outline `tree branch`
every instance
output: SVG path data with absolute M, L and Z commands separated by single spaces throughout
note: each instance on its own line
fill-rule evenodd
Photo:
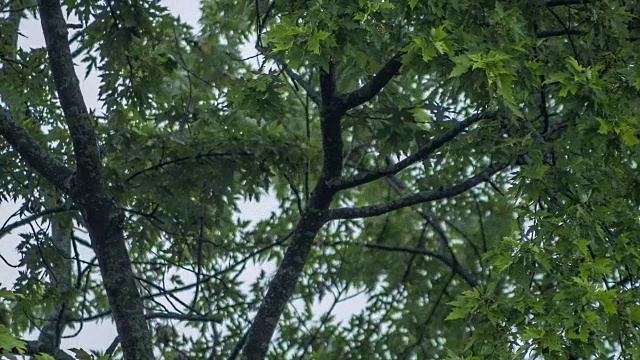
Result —
M 324 244 L 328 246 L 342 244 L 340 243 L 349 244 L 353 244 L 372 249 L 393 252 L 399 252 L 431 257 L 438 260 L 451 269 L 452 273 L 459 275 L 470 287 L 474 287 L 477 285 L 477 281 L 468 273 L 467 269 L 461 267 L 459 263 L 455 259 L 424 249 L 400 246 L 393 246 L 381 244 L 355 242 L 357 243 L 349 242 L 331 242 Z
M 260 360 L 265 358 L 278 322 L 286 306 L 294 292 L 306 264 L 316 236 L 326 221 L 326 212 L 336 192 L 327 186 L 327 182 L 340 177 L 342 170 L 343 143 L 342 139 L 341 118 L 346 111 L 338 99 L 335 80 L 335 66 L 331 61 L 328 70 L 320 69 L 320 85 L 322 101 L 321 111 L 321 125 L 323 153 L 323 165 L 320 177 L 313 190 L 308 203 L 293 233 L 292 240 L 274 277 L 269 284 L 268 290 L 248 331 L 242 354 L 242 359 Z
M 49 63 L 59 99 L 71 137 L 77 169 L 70 195 L 81 210 L 88 229 L 92 247 L 96 254 L 106 293 L 108 297 L 125 359 L 150 360 L 154 358 L 149 327 L 144 315 L 144 307 L 137 287 L 124 237 L 124 215 L 105 190 L 102 175 L 102 166 L 95 132 L 90 121 L 90 117 L 83 99 L 69 46 L 67 26 L 61 7 L 60 0 L 38 0 L 40 17 L 48 53 Z
M 27 345 L 26 355 L 31 355 L 35 356 L 41 353 L 46 353 L 50 355 L 57 360 L 74 360 L 75 358 L 64 351 L 60 349 L 54 349 L 53 351 L 49 352 L 42 348 L 41 344 L 37 341 L 25 341 Z
M 59 0 L 39 0 L 40 17 L 49 58 L 49 63 L 59 99 L 72 140 L 77 168 L 77 177 L 84 185 L 91 189 L 101 190 L 102 183 L 100 154 L 96 137 L 79 85 L 79 81 L 76 75 L 72 56 L 70 50 L 66 23 Z
M 0 134 L 22 158 L 26 163 L 61 191 L 67 194 L 70 192 L 70 180 L 73 174 L 72 170 L 68 168 L 55 158 L 49 154 L 47 150 L 24 128 L 15 122 L 12 118 L 8 110 L 0 107 Z
M 335 65 L 331 61 L 328 71 L 320 70 L 320 84 L 322 97 L 321 118 L 321 124 L 323 155 L 322 182 L 330 181 L 338 178 L 341 176 L 343 160 L 343 144 L 341 118 L 346 111 L 342 107 L 337 99 L 338 96 L 336 88 L 335 75 Z
M 435 230 L 450 254 L 450 258 L 444 255 L 433 252 L 428 250 L 416 249 L 425 253 L 421 254 L 433 257 L 439 260 L 450 268 L 454 274 L 458 274 L 472 287 L 476 286 L 477 281 L 470 270 L 460 264 L 457 260 L 452 248 L 450 247 L 443 228 L 434 221 L 436 217 L 422 209 L 415 209 L 416 213 L 431 225 Z M 407 190 L 407 185 L 394 174 L 384 177 L 387 182 L 397 193 L 402 194 Z M 365 247 L 378 248 L 382 248 L 386 249 L 386 245 L 358 243 Z M 459 232 L 461 232 L 460 229 L 453 229 Z M 388 249 L 391 251 L 397 251 L 395 249 Z M 391 161 L 390 156 L 387 160 Z M 470 242 L 472 246 L 474 244 Z
M 561 36 L 574 35 L 579 35 L 584 33 L 582 30 L 571 28 L 567 29 L 559 30 L 541 30 L 535 33 L 536 37 L 539 38 L 545 38 Z
M 127 184 L 139 176 L 147 173 L 148 172 L 157 170 L 162 168 L 166 166 L 172 165 L 191 160 L 196 160 L 212 158 L 217 157 L 224 158 L 222 157 L 245 156 L 254 156 L 251 152 L 246 151 L 232 152 L 218 152 L 210 151 L 205 153 L 201 153 L 191 156 L 187 156 L 169 160 L 162 161 L 159 163 L 138 171 L 130 175 L 125 181 Z
M 394 76 L 398 75 L 402 64 L 401 60 L 402 52 L 395 54 L 371 80 L 358 89 L 346 94 L 341 97 L 341 101 L 346 110 L 354 108 L 370 100 L 380 92 L 389 82 Z
M 317 106 L 321 106 L 321 98 L 317 91 L 314 90 L 300 75 L 290 68 L 288 64 L 278 56 L 273 53 L 269 53 L 269 49 L 265 47 L 256 44 L 256 48 L 265 58 L 273 60 L 277 64 L 282 67 L 284 71 L 292 80 L 303 88 L 309 97 Z
M 438 219 L 432 214 L 424 210 L 419 213 L 427 223 L 433 227 L 440 240 L 442 252 L 448 252 L 448 256 L 442 255 L 442 257 L 447 261 L 443 261 L 452 271 L 452 272 L 461 276 L 467 283 L 471 287 L 475 287 L 478 282 L 469 270 L 460 264 L 455 253 L 451 247 L 448 237 L 445 232 Z
M 209 322 L 220 323 L 224 320 L 220 317 L 203 315 L 185 314 L 166 312 L 162 313 L 158 312 L 148 313 L 144 316 L 148 319 L 172 319 L 182 321 L 202 321 Z
M 496 117 L 493 113 L 489 114 L 477 113 L 462 121 L 456 123 L 453 127 L 437 138 L 433 140 L 413 154 L 398 162 L 382 168 L 359 174 L 349 178 L 337 180 L 330 182 L 329 187 L 337 191 L 350 188 L 365 184 L 386 176 L 398 173 L 418 161 L 425 159 L 435 151 L 453 139 L 473 124 L 483 119 Z
M 329 209 L 326 220 L 351 219 L 378 216 L 396 210 L 421 203 L 453 197 L 462 193 L 489 179 L 493 175 L 505 168 L 509 164 L 502 162 L 498 162 L 489 166 L 488 168 L 458 184 L 452 186 L 446 189 L 424 191 L 382 204 L 351 208 L 345 208 Z
M 4 226 L 0 229 L 0 239 L 15 229 L 19 227 L 27 224 L 33 221 L 51 214 L 69 211 L 73 211 L 73 209 L 65 208 L 51 208 L 31 215 L 23 219 L 21 219 L 8 225 Z
M 548 7 L 561 6 L 572 5 L 587 4 L 592 2 L 592 0 L 548 0 L 543 4 Z

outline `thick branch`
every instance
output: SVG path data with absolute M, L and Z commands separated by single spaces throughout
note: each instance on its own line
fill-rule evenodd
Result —
M 249 330 L 241 358 L 247 360 L 259 360 L 265 358 L 279 319 L 293 294 L 308 258 L 315 238 L 320 229 L 324 224 L 317 214 L 306 213 L 298 224 L 292 237 L 292 242 L 286 252 L 275 276 L 271 281 L 266 295 L 262 302 Z
M 320 70 L 320 84 L 322 97 L 321 118 L 322 145 L 323 147 L 323 160 L 322 181 L 330 181 L 338 178 L 341 176 L 343 161 L 343 144 L 341 118 L 346 111 L 337 100 L 337 95 L 335 73 L 335 65 L 331 62 L 329 66 L 329 71 Z
M 359 174 L 350 178 L 333 181 L 328 185 L 335 190 L 341 190 L 350 188 L 365 184 L 389 175 L 395 174 L 410 166 L 418 161 L 425 159 L 435 151 L 453 139 L 473 124 L 485 118 L 492 118 L 496 114 L 483 114 L 479 113 L 471 116 L 463 121 L 456 123 L 453 127 L 437 138 L 430 142 L 415 153 L 398 162 L 383 168 Z
M 135 280 L 124 237 L 124 215 L 105 191 L 101 171 L 101 164 L 96 137 L 79 87 L 69 47 L 67 27 L 59 0 L 38 0 L 40 16 L 48 52 L 50 67 L 65 118 L 72 140 L 77 170 L 71 196 L 82 212 L 99 265 L 104 287 L 108 297 L 125 359 L 145 360 L 154 358 L 151 343 L 151 334 L 144 314 L 142 301 Z
M 341 208 L 329 210 L 327 220 L 346 219 L 351 219 L 378 216 L 403 208 L 421 203 L 454 197 L 466 191 L 487 180 L 493 175 L 506 167 L 508 163 L 499 162 L 491 165 L 481 172 L 471 177 L 460 183 L 445 189 L 425 191 L 397 199 L 384 204 L 373 205 L 353 208 Z
M 279 319 L 294 292 L 310 253 L 315 238 L 325 222 L 327 210 L 336 192 L 327 187 L 327 182 L 340 177 L 342 170 L 342 153 L 343 149 L 341 125 L 341 118 L 346 111 L 337 100 L 335 81 L 334 64 L 330 62 L 329 69 L 320 71 L 320 84 L 322 100 L 321 115 L 321 126 L 324 155 L 322 173 L 312 193 L 306 208 L 292 235 L 292 240 L 274 277 L 271 281 L 266 295 L 263 300 L 248 332 L 242 353 L 242 359 L 260 360 L 265 358 Z
M 49 63 L 61 106 L 71 135 L 77 167 L 78 180 L 85 186 L 98 190 L 102 184 L 100 154 L 95 133 L 79 86 L 79 82 L 75 72 L 73 60 L 69 46 L 67 26 L 60 4 L 60 0 L 39 0 L 40 17 L 49 58 Z
M 404 54 L 400 52 L 393 56 L 371 80 L 358 89 L 342 96 L 342 102 L 346 110 L 354 108 L 370 100 L 380 92 L 389 82 L 394 76 L 398 75 L 401 67 L 402 66 L 401 57 Z
M 4 108 L 0 107 L 0 134 L 22 158 L 26 163 L 55 186 L 59 190 L 68 194 L 70 190 L 69 185 L 70 180 L 73 174 L 72 170 L 68 168 L 48 153 L 46 149 L 25 129 L 13 120 L 10 113 Z

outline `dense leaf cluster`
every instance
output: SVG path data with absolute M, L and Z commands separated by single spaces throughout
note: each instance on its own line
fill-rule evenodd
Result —
M 101 178 L 120 222 L 147 319 L 152 323 L 155 353 L 173 359 L 234 358 L 262 358 L 253 350 L 268 347 L 268 358 L 377 359 L 637 358 L 638 352 L 640 249 L 638 158 L 640 124 L 639 11 L 635 2 L 574 0 L 391 1 L 205 0 L 198 30 L 186 24 L 156 1 L 64 1 L 62 9 L 73 17 L 70 44 L 75 61 L 100 78 L 99 107 L 87 112 L 100 149 Z M 0 198 L 24 204 L 0 236 L 27 223 L 19 248 L 21 274 L 1 310 L 0 347 L 55 354 L 35 343 L 21 343 L 8 333 L 45 332 L 46 324 L 56 324 L 67 335 L 77 334 L 86 322 L 110 317 L 114 303 L 103 283 L 87 229 L 87 206 L 72 195 L 75 183 L 44 176 L 51 158 L 73 169 L 83 167 L 63 93 L 55 87 L 52 49 L 19 49 L 16 43 L 21 16 L 37 11 L 29 1 L 0 1 L 3 17 L 0 23 L 0 136 Z M 237 216 L 243 201 L 276 199 L 271 217 L 250 222 Z M 29 154 L 18 149 L 25 133 L 42 146 Z M 255 331 L 277 321 L 276 335 Z

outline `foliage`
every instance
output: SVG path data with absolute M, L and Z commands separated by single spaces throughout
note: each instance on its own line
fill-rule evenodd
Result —
M 261 347 L 258 331 L 264 312 L 274 311 L 279 318 L 277 335 L 267 337 L 268 358 L 375 359 L 638 358 L 639 287 L 638 154 L 640 72 L 638 67 L 640 24 L 638 4 L 617 0 L 597 1 L 423 0 L 296 1 L 203 0 L 200 30 L 183 23 L 155 1 L 64 1 L 64 10 L 80 23 L 72 38 L 75 60 L 100 77 L 100 108 L 88 112 L 99 146 L 105 191 L 125 216 L 122 228 L 147 316 L 153 325 L 155 353 L 168 358 L 229 358 Z M 99 274 L 98 260 L 77 250 L 96 243 L 75 229 L 69 266 L 59 256 L 47 226 L 63 216 L 71 217 L 78 229 L 88 228 L 85 206 L 44 174 L 11 142 L 9 130 L 2 126 L 0 198 L 22 202 L 16 224 L 32 224 L 19 245 L 21 274 L 12 291 L 21 295 L 11 301 L 11 331 L 22 334 L 56 320 L 70 333 L 86 322 L 110 317 L 113 306 Z M 81 166 L 64 97 L 52 81 L 51 49 L 18 49 L 8 34 L 21 11 L 9 11 L 0 25 L 0 97 L 6 113 L 23 128 L 54 158 L 74 169 Z M 269 218 L 250 222 L 237 217 L 241 202 L 275 196 L 278 205 Z M 51 263 L 72 273 L 72 288 L 53 285 Z M 368 300 L 362 309 L 352 309 L 349 300 L 358 294 Z M 64 303 L 65 321 L 47 318 Z M 0 347 L 18 347 L 13 338 L 1 336 Z M 0 1 L 3 10 L 22 2 Z M 276 304 L 283 299 L 287 305 L 280 314 Z M 295 261 L 305 263 L 298 278 Z

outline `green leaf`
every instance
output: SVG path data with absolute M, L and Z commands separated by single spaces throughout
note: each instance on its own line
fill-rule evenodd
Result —
M 26 350 L 26 343 L 14 336 L 6 326 L 0 323 L 0 349 L 16 349 L 18 353 L 23 354 Z
M 310 37 L 307 44 L 307 49 L 314 53 L 315 54 L 320 54 L 320 42 L 323 40 L 327 39 L 331 34 L 331 33 L 324 31 L 320 31 L 313 33 Z
M 472 64 L 471 60 L 467 56 L 463 55 L 459 56 L 456 56 L 451 59 L 455 64 L 455 66 L 449 75 L 449 79 L 450 78 L 458 77 L 467 72 L 470 68 Z

